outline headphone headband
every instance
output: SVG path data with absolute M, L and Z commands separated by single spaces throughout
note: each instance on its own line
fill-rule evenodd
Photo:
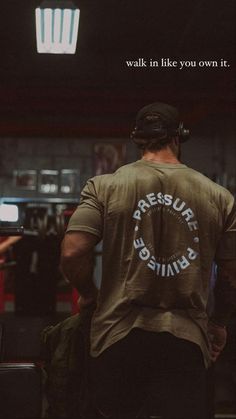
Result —
M 161 126 L 155 126 L 155 124 L 147 126 L 143 126 L 142 128 L 137 126 L 135 127 L 131 134 L 131 139 L 136 143 L 140 145 L 140 144 L 144 144 L 148 142 L 148 140 L 156 140 L 156 141 L 169 138 L 176 136 L 178 136 L 180 140 L 180 142 L 184 142 L 188 140 L 190 135 L 190 131 L 189 130 L 184 128 L 183 122 L 180 122 L 178 128 L 169 128 Z

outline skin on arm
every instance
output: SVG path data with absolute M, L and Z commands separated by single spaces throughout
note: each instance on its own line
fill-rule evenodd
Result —
M 90 304 L 96 300 L 97 290 L 93 281 L 94 259 L 94 248 L 99 240 L 97 236 L 86 232 L 78 231 L 69 231 L 65 236 L 62 243 L 61 252 L 60 268 L 65 277 L 78 291 L 80 295 L 80 299 L 79 304 L 81 308 Z
M 236 260 L 218 260 L 217 262 L 218 268 L 216 284 L 214 290 L 214 296 L 215 302 L 214 307 L 214 311 L 209 322 L 208 328 L 208 332 L 212 347 L 211 348 L 211 356 L 213 361 L 216 361 L 225 346 L 227 338 L 227 332 L 226 327 L 232 315 L 236 309 Z
M 12 236 L 10 237 L 9 237 L 1 243 L 0 244 L 0 254 L 4 254 L 8 249 L 9 247 L 18 241 L 23 237 L 19 236 Z

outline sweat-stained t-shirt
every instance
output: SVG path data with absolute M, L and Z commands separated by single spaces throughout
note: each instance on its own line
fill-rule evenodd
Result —
M 233 196 L 225 189 L 198 172 L 182 164 L 167 164 L 142 160 L 123 166 L 114 173 L 95 177 L 88 181 L 81 194 L 81 202 L 70 220 L 67 231 L 85 231 L 93 234 L 103 241 L 102 277 L 96 310 L 92 319 L 91 330 L 91 355 L 95 357 L 111 345 L 124 337 L 135 327 L 154 332 L 169 332 L 179 338 L 186 339 L 199 345 L 203 353 L 206 366 L 210 363 L 206 308 L 208 297 L 212 264 L 215 259 L 235 259 L 236 233 L 236 214 Z

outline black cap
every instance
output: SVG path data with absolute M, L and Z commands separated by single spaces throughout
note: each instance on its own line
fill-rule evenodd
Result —
M 131 134 L 131 137 L 135 143 L 139 146 L 144 147 L 147 143 L 151 144 L 155 144 L 156 141 L 161 141 L 167 144 L 173 137 L 177 135 L 181 142 L 185 142 L 189 137 L 189 130 L 184 128 L 183 124 L 180 120 L 180 116 L 178 110 L 174 107 L 170 105 L 163 103 L 159 102 L 155 102 L 144 107 L 139 111 L 136 117 L 136 125 L 134 129 Z
M 179 126 L 180 120 L 179 114 L 178 110 L 174 107 L 164 103 L 159 102 L 155 102 L 144 107 L 138 112 L 136 119 L 136 125 L 140 125 L 140 123 L 143 124 L 145 119 L 148 122 L 151 118 L 156 116 L 165 128 L 175 128 Z

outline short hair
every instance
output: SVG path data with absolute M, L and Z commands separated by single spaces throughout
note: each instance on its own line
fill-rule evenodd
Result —
M 137 120 L 135 130 L 133 133 L 133 139 L 138 148 L 142 149 L 155 150 L 157 151 L 167 147 L 167 146 L 172 140 L 174 136 L 173 130 L 169 129 L 163 121 L 160 115 L 147 115 L 142 118 Z

